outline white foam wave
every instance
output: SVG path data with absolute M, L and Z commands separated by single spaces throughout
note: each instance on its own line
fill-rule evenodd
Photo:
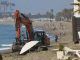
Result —
M 1 44 L 2 47 L 12 47 L 13 44 Z

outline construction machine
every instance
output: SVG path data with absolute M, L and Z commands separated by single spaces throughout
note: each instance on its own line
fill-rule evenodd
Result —
M 46 46 L 46 48 L 49 44 L 50 46 L 50 40 L 46 34 L 45 31 L 38 30 L 34 31 L 32 24 L 32 21 L 24 14 L 19 12 L 19 10 L 16 10 L 14 15 L 15 19 L 15 23 L 16 37 L 16 42 L 13 43 L 12 50 L 15 51 L 20 51 L 23 45 L 26 45 L 24 44 L 31 41 L 35 41 L 35 40 L 40 42 L 36 45 L 37 49 L 42 46 Z M 24 39 L 21 39 L 22 34 L 21 36 L 21 30 L 22 24 L 25 26 L 26 30 L 26 37 L 28 38 Z M 26 46 L 26 48 L 27 48 L 27 47 Z M 35 49 L 35 48 L 34 47 L 34 49 Z

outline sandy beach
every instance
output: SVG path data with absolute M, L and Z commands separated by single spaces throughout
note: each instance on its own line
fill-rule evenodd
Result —
M 51 46 L 53 47 L 49 47 L 49 50 L 47 51 L 33 52 L 28 53 L 25 55 L 18 55 L 17 53 L 3 54 L 2 53 L 3 60 L 57 60 L 56 51 L 55 51 L 52 49 L 59 48 L 59 43 L 61 43 L 65 46 L 69 47 L 73 49 L 80 49 L 79 45 L 80 47 L 80 44 L 76 44 L 76 46 L 73 42 L 72 37 L 72 22 L 57 21 L 51 21 L 53 22 L 47 21 L 33 21 L 32 24 L 33 22 L 33 27 L 38 28 L 39 28 L 39 27 L 43 29 L 47 32 L 53 34 L 55 34 L 59 36 L 58 42 L 57 43 L 52 41 L 51 42 Z

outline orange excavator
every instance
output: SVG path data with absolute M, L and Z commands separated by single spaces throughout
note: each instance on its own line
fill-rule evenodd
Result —
M 14 15 L 15 19 L 15 23 L 16 35 L 16 42 L 13 43 L 12 49 L 13 51 L 17 51 L 21 50 L 22 46 L 26 43 L 30 41 L 36 40 L 40 42 L 39 43 L 37 46 L 38 47 L 42 46 L 46 46 L 50 45 L 50 40 L 44 31 L 39 31 L 41 30 L 37 31 L 34 31 L 33 29 L 32 22 L 27 16 L 22 13 L 19 12 L 19 10 L 16 10 Z M 22 24 L 25 26 L 26 30 L 26 34 L 27 38 L 25 42 L 24 40 L 25 39 L 21 40 L 21 28 Z

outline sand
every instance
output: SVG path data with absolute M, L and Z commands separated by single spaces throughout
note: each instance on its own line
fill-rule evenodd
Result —
M 3 60 L 57 60 L 56 53 L 57 52 L 52 50 L 59 47 L 59 43 L 61 43 L 65 46 L 69 47 L 73 49 L 80 49 L 79 45 L 80 47 L 80 44 L 76 44 L 76 46 L 73 42 L 72 37 L 72 22 L 56 21 L 51 21 L 53 22 L 47 21 L 34 21 L 32 22 L 34 27 L 37 28 L 44 28 L 42 29 L 49 33 L 53 34 L 57 34 L 59 37 L 58 42 L 57 43 L 52 41 L 51 40 L 51 45 L 54 47 L 50 47 L 48 51 L 32 52 L 25 54 L 27 55 L 24 55 L 20 56 L 22 55 L 17 55 L 17 53 L 3 54 L 2 57 L 3 55 Z

